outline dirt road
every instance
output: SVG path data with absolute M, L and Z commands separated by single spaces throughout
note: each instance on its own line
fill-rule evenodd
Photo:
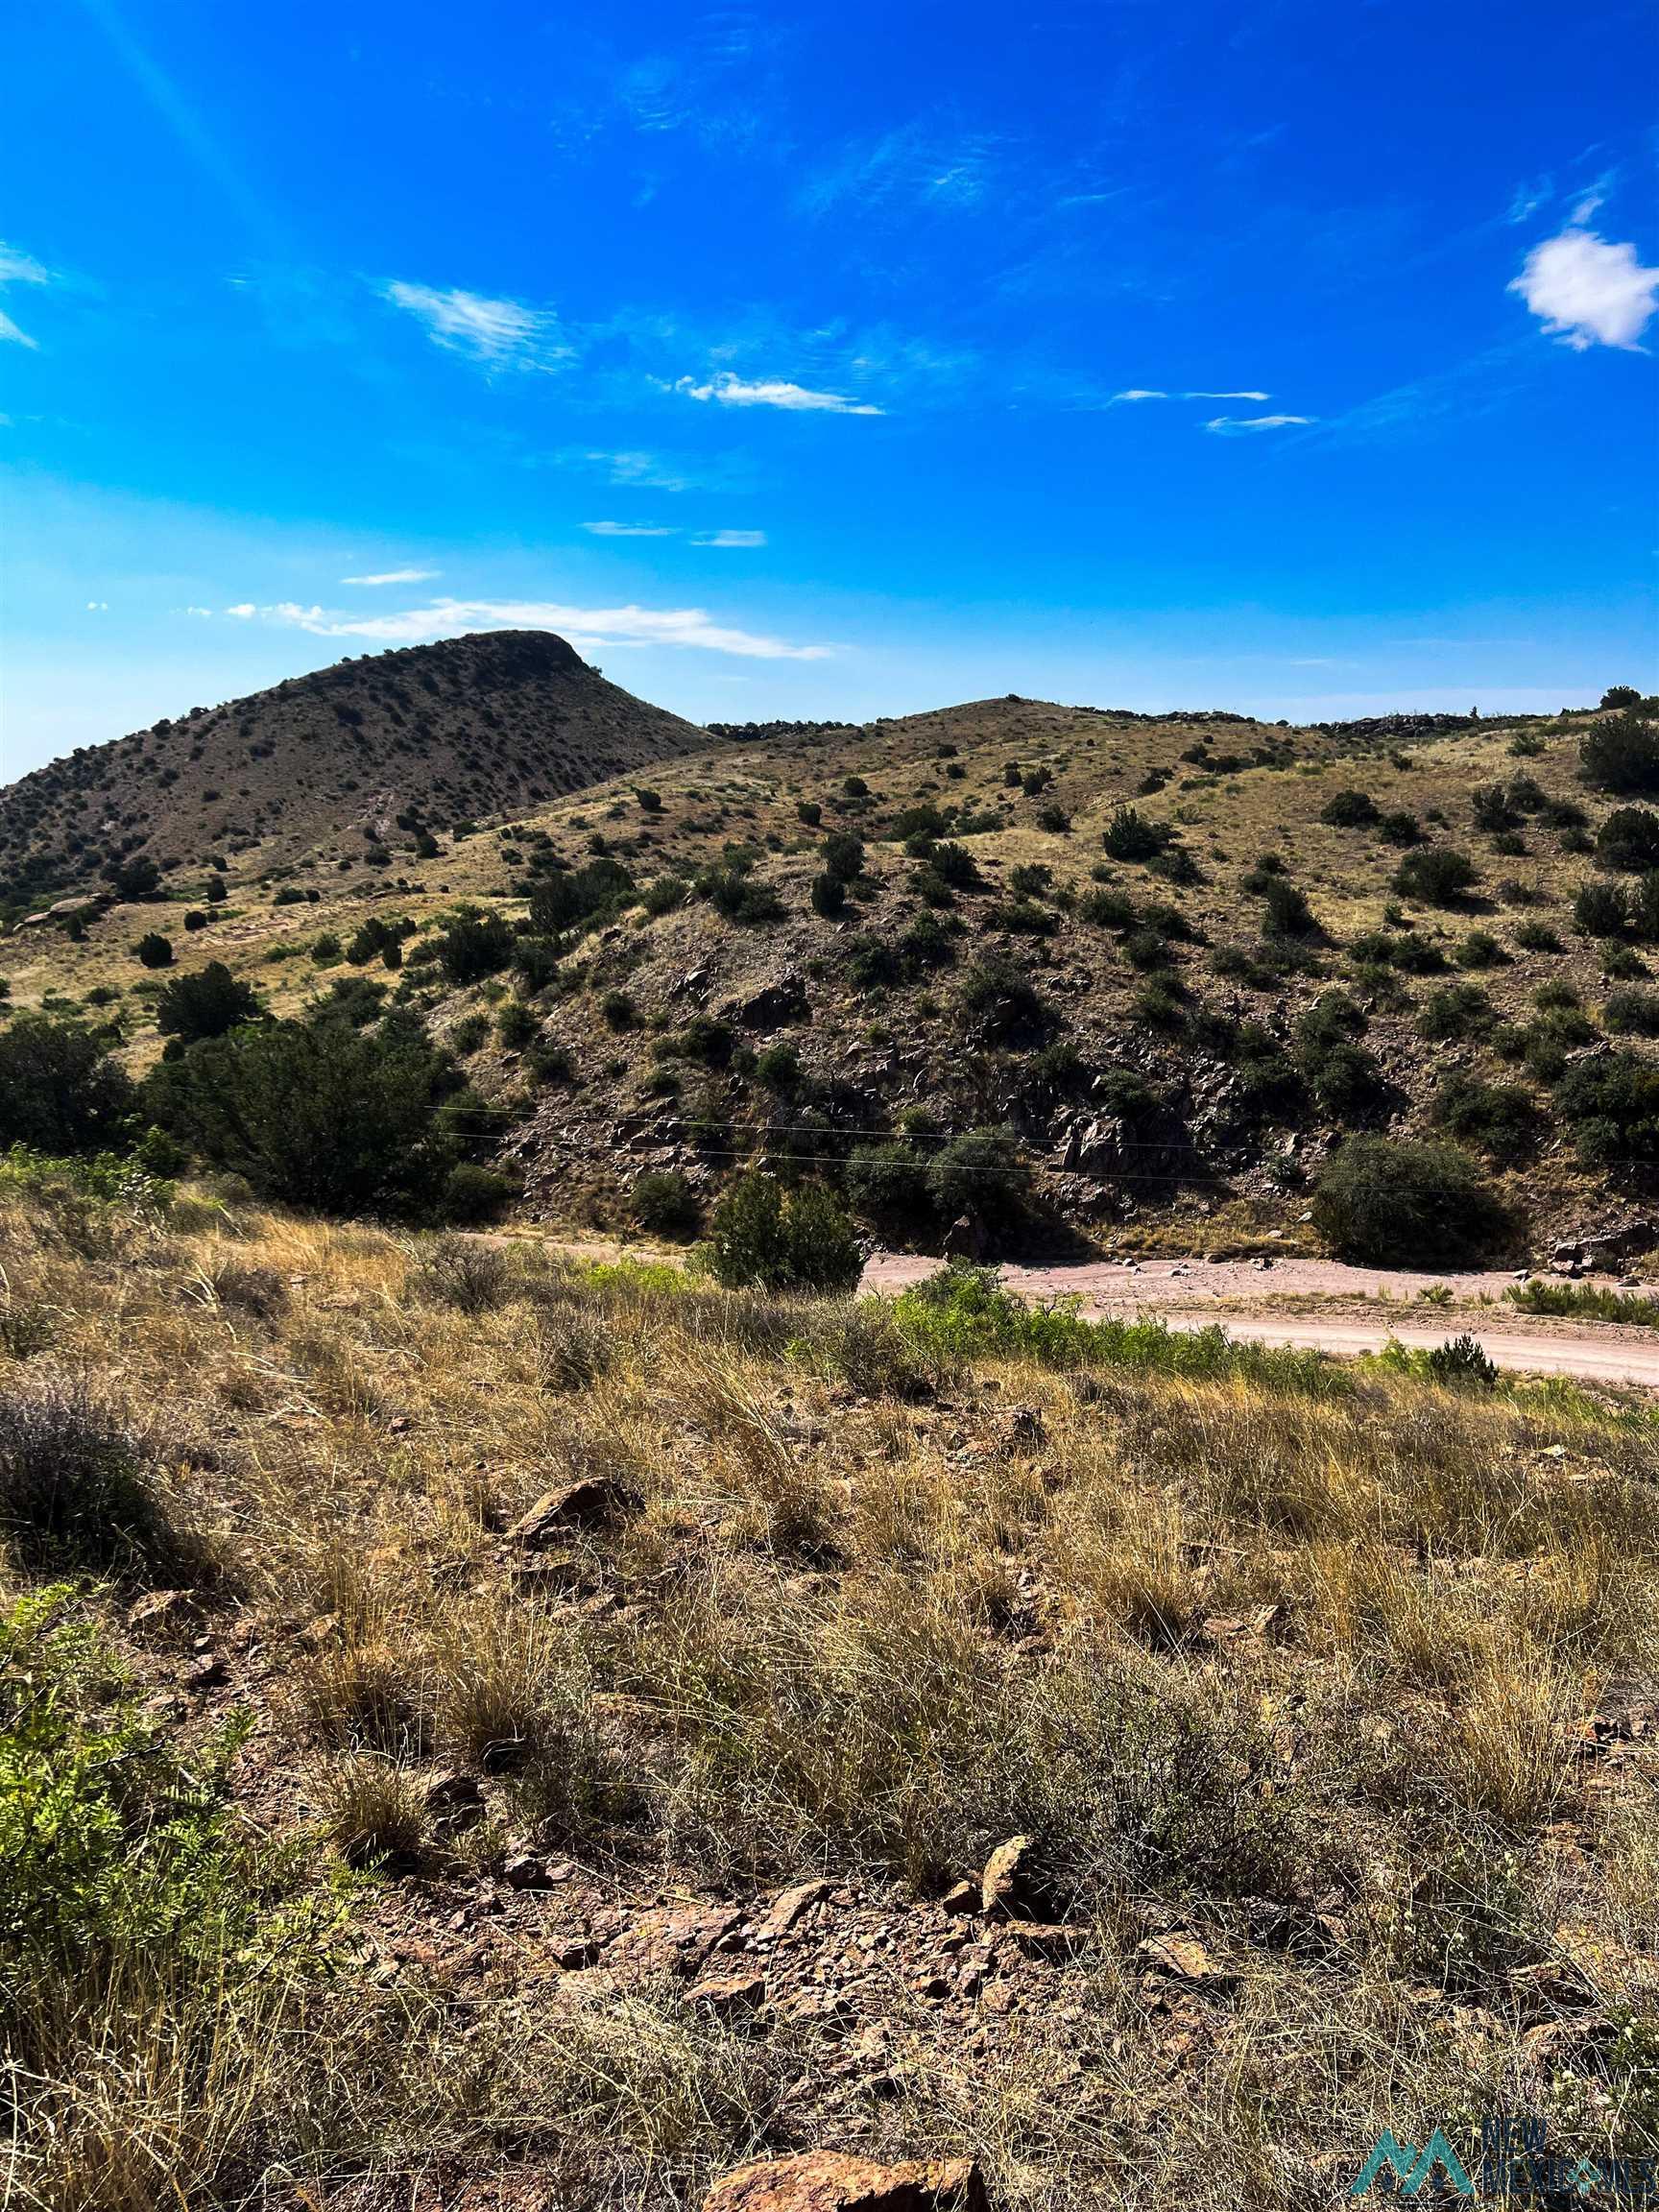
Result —
M 1517 1279 L 1511 1272 L 1443 1275 L 1363 1268 L 1287 1256 L 1263 1268 L 1251 1262 L 1161 1261 L 999 1270 L 1006 1286 L 1025 1299 L 1078 1297 L 1086 1313 L 1099 1316 L 1155 1312 L 1173 1329 L 1221 1325 L 1231 1335 L 1263 1343 L 1321 1350 L 1341 1358 L 1382 1349 L 1389 1338 L 1427 1349 L 1466 1332 L 1478 1338 L 1494 1363 L 1506 1369 L 1659 1388 L 1659 1334 L 1636 1328 L 1554 1321 L 1495 1303 Z M 864 1287 L 893 1292 L 936 1271 L 936 1260 L 878 1252 L 865 1269 Z

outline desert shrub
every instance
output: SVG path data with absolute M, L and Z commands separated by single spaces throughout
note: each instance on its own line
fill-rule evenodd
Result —
M 1563 1070 L 1553 1093 L 1557 1111 L 1572 1130 L 1580 1157 L 1592 1166 L 1616 1166 L 1659 1162 L 1659 1068 L 1626 1050 L 1615 1050 L 1574 1063 Z
M 434 1112 L 454 1083 L 451 1067 L 412 1017 L 394 1013 L 374 1030 L 362 1033 L 338 1021 L 278 1022 L 244 1028 L 200 1043 L 151 1071 L 144 1094 L 152 1117 L 215 1165 L 243 1175 L 260 1195 L 342 1213 L 431 1198 L 455 1159 L 455 1142 Z
M 819 802 L 804 799 L 797 802 L 796 811 L 798 819 L 806 827 L 817 828 L 822 822 L 822 807 Z
M 20 1565 L 31 1573 L 93 1572 L 166 1563 L 180 1552 L 147 1454 L 125 1413 L 81 1381 L 47 1382 L 0 1396 L 0 1530 Z
M 1585 934 L 1593 937 L 1610 939 L 1623 935 L 1628 919 L 1623 890 L 1619 884 L 1591 879 L 1580 886 L 1574 900 L 1574 918 L 1575 926 Z
M 1408 854 L 1394 872 L 1393 886 L 1398 892 L 1434 905 L 1454 905 L 1466 897 L 1479 878 L 1474 863 L 1467 855 L 1448 846 L 1424 847 Z
M 650 1170 L 637 1177 L 630 1194 L 630 1207 L 637 1224 L 649 1233 L 677 1238 L 692 1235 L 700 1219 L 700 1205 L 695 1192 L 684 1174 L 674 1170 Z
M 1548 924 L 1529 919 L 1522 922 L 1514 928 L 1515 943 L 1521 950 L 1546 954 L 1561 954 L 1566 948 L 1557 931 Z
M 945 834 L 949 825 L 937 806 L 926 801 L 903 807 L 893 819 L 887 833 L 894 841 L 903 843 L 916 839 L 926 843 Z
M 949 1140 L 928 1161 L 926 1172 L 927 1197 L 940 1219 L 949 1223 L 966 1215 L 993 1230 L 1006 1230 L 1016 1221 L 1022 1208 L 1026 1186 L 1017 1139 L 1011 1127 L 975 1128 Z
M 852 1221 L 823 1186 L 808 1184 L 788 1191 L 773 1177 L 754 1172 L 741 1178 L 723 1194 L 710 1220 L 709 1263 L 716 1280 L 728 1287 L 753 1286 L 774 1290 L 802 1290 L 831 1294 L 854 1289 L 862 1271 L 863 1256 Z
M 615 1031 L 624 1031 L 637 1025 L 638 1019 L 638 1009 L 630 993 L 620 987 L 605 992 L 599 1002 L 599 1012 L 607 1026 Z
M 170 966 L 174 958 L 174 949 L 170 939 L 158 932 L 151 931 L 144 934 L 134 943 L 133 951 L 140 964 L 147 969 L 156 970 Z
M 802 1080 L 802 1070 L 798 1051 L 792 1044 L 781 1042 L 769 1046 L 757 1054 L 754 1070 L 756 1078 L 763 1087 L 777 1093 L 786 1093 L 798 1087 Z
M 1465 1073 L 1454 1073 L 1441 1080 L 1430 1112 L 1436 1126 L 1460 1142 L 1474 1146 L 1502 1161 L 1515 1161 L 1534 1148 L 1543 1128 L 1543 1118 L 1535 1098 L 1518 1085 L 1487 1082 Z
M 0 1031 L 0 1145 L 20 1144 L 50 1155 L 96 1152 L 118 1143 L 130 1127 L 137 1094 L 126 1071 L 109 1057 L 106 1041 L 79 1023 L 41 1013 L 21 1014 Z
M 1270 938 L 1306 938 L 1318 934 L 1318 926 L 1303 891 L 1283 878 L 1275 876 L 1269 878 L 1264 888 L 1262 925 L 1263 934 Z
M 1524 1056 L 1530 1071 L 1541 1080 L 1552 1084 L 1558 1081 L 1567 1067 L 1570 1055 L 1594 1040 L 1596 1033 L 1593 1022 L 1575 1005 L 1554 1004 L 1530 1024 L 1524 1033 Z
M 1168 825 L 1152 821 L 1131 805 L 1118 805 L 1114 811 L 1102 835 L 1103 847 L 1110 857 L 1120 862 L 1146 862 L 1161 853 L 1173 841 L 1175 832 Z
M 845 1177 L 848 1195 L 856 1213 L 875 1222 L 914 1227 L 926 1220 L 930 1212 L 926 1158 L 912 1142 L 895 1141 L 878 1144 L 862 1144 L 854 1147 L 849 1159 Z
M 1580 743 L 1581 769 L 1586 781 L 1598 787 L 1622 794 L 1644 795 L 1659 792 L 1659 724 L 1630 707 L 1588 729 Z
M 1382 813 L 1378 826 L 1381 836 L 1388 843 L 1400 848 L 1410 848 L 1421 842 L 1423 833 L 1421 825 L 1416 815 L 1406 809 L 1392 809 Z
M 462 987 L 494 974 L 508 966 L 514 954 L 513 931 L 503 917 L 469 906 L 459 909 L 431 939 L 437 960 L 452 987 Z
M 669 1055 L 696 1062 L 709 1067 L 720 1068 L 730 1064 L 737 1043 L 736 1034 L 730 1024 L 716 1017 L 697 1012 L 686 1021 L 674 1038 L 659 1048 Z
M 708 899 L 726 919 L 744 926 L 758 926 L 781 919 L 786 909 L 776 888 L 755 877 L 748 868 L 728 865 L 700 871 L 692 886 L 699 896 Z
M 993 1041 L 1006 1041 L 1026 1033 L 1040 1032 L 1051 1025 L 1051 1019 L 1043 998 L 1022 966 L 994 954 L 971 967 L 964 974 L 959 997 L 963 1010 L 983 1033 Z
M 1509 956 L 1503 945 L 1491 932 L 1481 929 L 1470 930 L 1455 950 L 1458 965 L 1470 970 L 1487 970 L 1509 964 Z
M 862 840 L 851 832 L 833 830 L 824 840 L 822 854 L 825 871 L 844 882 L 852 880 L 862 873 L 865 865 L 865 850 Z
M 1651 1037 L 1659 1036 L 1659 990 L 1624 987 L 1609 993 L 1603 1010 L 1603 1022 L 1609 1031 Z
M 463 1226 L 497 1219 L 516 1194 L 516 1185 L 508 1175 L 480 1164 L 462 1161 L 449 1167 L 444 1178 L 436 1209 L 445 1220 Z
M 956 959 L 957 926 L 928 912 L 918 916 L 898 941 L 899 955 L 904 971 L 912 975 L 950 965 Z
M 474 1315 L 493 1310 L 503 1303 L 512 1289 L 512 1271 L 508 1254 L 495 1245 L 463 1236 L 440 1235 L 422 1245 L 417 1255 L 415 1280 L 422 1296 L 430 1302 Z
M 685 878 L 666 873 L 654 878 L 645 885 L 640 897 L 647 913 L 654 917 L 661 917 L 683 904 L 688 893 L 689 887 Z
M 1071 819 L 1064 807 L 1058 804 L 1050 803 L 1040 808 L 1035 817 L 1037 827 L 1046 833 L 1060 835 L 1068 834 L 1071 828 Z
M 1327 825 L 1345 828 L 1362 828 L 1378 823 L 1380 811 L 1370 794 L 1356 788 L 1346 787 L 1334 793 L 1320 811 L 1320 819 Z
M 167 985 L 156 1004 L 156 1026 L 161 1035 L 177 1037 L 184 1044 L 226 1034 L 228 1030 L 258 1019 L 262 1011 L 257 997 L 248 985 L 236 978 L 225 963 L 214 960 L 198 972 L 179 976 Z
M 928 855 L 928 867 L 945 883 L 954 890 L 972 890 L 978 887 L 982 879 L 976 861 L 967 847 L 951 842 L 943 842 L 933 846 Z
M 597 855 L 576 870 L 558 868 L 540 876 L 530 896 L 529 920 L 533 933 L 553 938 L 580 924 L 604 920 L 625 908 L 637 896 L 636 882 L 627 867 L 609 855 Z
M 1617 807 L 1601 825 L 1596 835 L 1597 857 L 1603 866 L 1634 874 L 1659 867 L 1659 814 L 1645 806 Z
M 1475 1162 L 1452 1147 L 1360 1136 L 1347 1141 L 1324 1165 L 1312 1194 L 1313 1223 L 1339 1257 L 1379 1264 L 1435 1264 L 1484 1252 L 1500 1242 L 1509 1227 L 1503 1208 Z
M 1606 687 L 1599 704 L 1603 710 L 1617 710 L 1638 708 L 1642 703 L 1642 694 L 1633 686 L 1625 685 L 1617 685 Z
M 1489 1392 L 1496 1388 L 1499 1371 L 1477 1338 L 1465 1333 L 1430 1350 L 1427 1356 L 1426 1368 L 1430 1379 L 1443 1387 Z
M 855 936 L 847 948 L 847 962 L 850 978 L 856 988 L 865 992 L 888 989 L 902 981 L 902 965 L 897 946 L 886 936 L 866 932 Z
M 461 1057 L 468 1057 L 480 1050 L 489 1038 L 491 1026 L 488 1016 L 481 1011 L 474 1011 L 456 1022 L 450 1031 L 448 1040 L 451 1049 Z
M 1495 1016 L 1491 999 L 1481 987 L 1471 982 L 1454 982 L 1429 993 L 1419 1012 L 1417 1026 L 1420 1035 L 1431 1042 L 1443 1042 L 1467 1037 L 1477 1037 L 1488 1030 Z
M 834 919 L 846 909 L 847 894 L 843 878 L 827 870 L 815 877 L 810 887 L 809 900 L 814 912 L 824 919 Z
M 505 1049 L 515 1052 L 521 1051 L 531 1044 L 539 1034 L 539 1023 L 534 1011 L 521 1000 L 510 999 L 497 1012 L 495 1026 L 497 1039 Z

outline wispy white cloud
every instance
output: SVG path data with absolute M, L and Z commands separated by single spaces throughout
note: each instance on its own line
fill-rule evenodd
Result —
M 692 541 L 696 546 L 726 549 L 748 549 L 761 547 L 767 543 L 766 532 L 757 529 L 723 528 L 695 537 Z
M 1160 389 L 1142 388 L 1131 388 L 1112 394 L 1108 405 L 1177 398 L 1183 400 L 1237 400 L 1265 403 L 1272 396 L 1269 392 L 1259 390 L 1190 390 L 1174 393 Z
M 583 523 L 581 527 L 589 534 L 597 537 L 613 539 L 661 538 L 678 534 L 676 526 L 647 523 L 634 523 L 604 519 Z
M 702 649 L 749 659 L 814 661 L 830 658 L 832 648 L 823 644 L 801 644 L 720 623 L 704 609 L 648 609 L 634 605 L 606 609 L 579 608 L 557 602 L 437 599 L 424 606 L 380 615 L 359 615 L 287 602 L 257 608 L 248 604 L 226 611 L 330 638 L 357 637 L 389 645 L 409 644 L 474 631 L 507 628 L 555 630 L 583 651 L 623 646 L 671 646 Z
M 430 568 L 407 567 L 377 573 L 344 577 L 339 582 L 347 586 L 373 588 L 431 581 L 443 572 Z
M 1129 388 L 1113 394 L 1108 404 L 1133 403 L 1166 399 L 1170 396 L 1166 391 L 1144 388 Z
M 1272 396 L 1269 392 L 1259 390 L 1229 390 L 1225 391 L 1188 391 L 1181 396 L 1187 400 L 1205 399 L 1235 400 L 1263 403 L 1270 399 Z
M 673 388 L 695 400 L 732 406 L 764 406 L 790 411 L 825 412 L 844 415 L 879 416 L 886 411 L 876 404 L 834 393 L 810 389 L 783 379 L 745 379 L 726 371 L 702 383 L 688 376 L 678 379 Z
M 1508 290 L 1519 295 L 1548 331 L 1571 349 L 1582 351 L 1597 344 L 1623 349 L 1637 349 L 1643 332 L 1659 303 L 1659 269 L 1642 266 L 1633 243 L 1608 243 L 1591 230 L 1572 227 L 1533 248 Z
M 245 602 L 227 607 L 224 612 L 227 615 L 240 619 L 251 619 L 259 612 L 254 603 Z
M 1201 425 L 1208 432 L 1228 436 L 1256 434 L 1292 426 L 1305 425 L 1313 421 L 1315 418 L 1298 414 L 1273 414 L 1251 418 L 1223 416 L 1210 419 Z
M 44 284 L 50 280 L 48 271 L 33 257 L 0 240 L 0 286 L 15 283 Z M 20 327 L 10 315 L 0 310 L 0 342 L 18 344 L 31 350 L 38 349 L 36 340 Z
M 1554 188 L 1552 180 L 1548 174 L 1533 182 L 1524 182 L 1518 185 L 1513 193 L 1506 219 L 1511 224 L 1518 224 L 1527 220 L 1550 200 Z
M 589 466 L 604 471 L 612 485 L 679 493 L 699 488 L 700 478 L 696 471 L 671 460 L 645 450 L 627 449 L 614 451 L 593 450 L 558 456 L 563 462 Z
M 383 299 L 416 318 L 434 344 L 493 370 L 552 371 L 571 357 L 573 349 L 557 337 L 557 320 L 551 311 L 510 300 L 487 298 L 462 289 L 441 289 L 391 279 L 375 287 Z
M 188 605 L 180 611 L 189 617 L 211 619 L 212 610 L 205 607 L 194 605 Z
M 807 213 L 823 217 L 850 204 L 902 215 L 918 208 L 955 211 L 974 209 L 988 201 L 996 181 L 1006 142 L 995 133 L 962 131 L 937 119 L 922 117 L 891 130 L 878 138 L 851 143 L 835 165 L 820 171 L 808 180 L 801 194 L 801 204 Z
M 86 612 L 108 612 L 108 603 L 101 600 L 89 600 L 86 604 Z

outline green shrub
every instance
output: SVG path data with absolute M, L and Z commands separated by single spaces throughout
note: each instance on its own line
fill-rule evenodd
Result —
M 826 1189 L 810 1183 L 789 1192 L 771 1176 L 752 1172 L 733 1184 L 719 1200 L 710 1222 L 709 1263 L 716 1280 L 728 1287 L 752 1286 L 780 1291 L 808 1291 L 830 1294 L 852 1290 L 862 1273 L 863 1257 L 853 1223 Z
M 1543 1118 L 1533 1096 L 1516 1084 L 1493 1084 L 1464 1073 L 1454 1073 L 1442 1079 L 1430 1110 L 1435 1125 L 1460 1142 L 1473 1145 L 1496 1159 L 1507 1162 L 1522 1158 L 1535 1147 L 1542 1132 Z
M 1574 923 L 1585 935 L 1608 940 L 1623 935 L 1628 920 L 1623 890 L 1620 885 L 1592 879 L 1582 884 L 1575 895 L 1574 904 Z
M 530 1046 L 539 1035 L 540 1025 L 533 1010 L 521 1000 L 510 999 L 499 1008 L 495 1024 L 498 1041 L 508 1051 L 520 1052 Z
M 1596 786 L 1621 794 L 1643 795 L 1659 792 L 1659 724 L 1630 707 L 1594 725 L 1580 740 L 1581 769 L 1587 781 Z
M 1659 991 L 1640 988 L 1623 988 L 1609 993 L 1603 1011 L 1603 1020 L 1606 1027 L 1612 1032 L 1651 1037 L 1659 1036 Z
M 178 976 L 167 985 L 156 1004 L 156 1026 L 161 1035 L 177 1037 L 184 1044 L 226 1034 L 233 1028 L 260 1018 L 262 1010 L 254 991 L 234 976 L 225 962 L 212 961 L 197 973 Z
M 854 879 L 863 872 L 865 864 L 865 850 L 862 840 L 851 832 L 833 831 L 824 841 L 822 855 L 826 872 L 844 882 Z
M 1372 826 L 1380 820 L 1380 812 L 1375 802 L 1368 793 L 1357 788 L 1345 787 L 1334 793 L 1320 811 L 1320 819 L 1327 825 L 1345 828 L 1360 828 Z
M 1168 825 L 1149 820 L 1132 805 L 1118 805 L 1101 836 L 1103 846 L 1110 858 L 1123 862 L 1146 862 L 1161 853 L 1173 841 L 1175 832 Z
M 1603 866 L 1634 874 L 1659 867 L 1659 813 L 1642 805 L 1616 808 L 1601 825 L 1596 835 L 1597 857 Z
M 146 933 L 136 941 L 133 948 L 134 953 L 140 964 L 147 969 L 156 970 L 170 966 L 174 958 L 174 950 L 170 939 L 158 932 L 152 931 Z
M 513 930 L 502 916 L 464 906 L 432 938 L 437 958 L 450 986 L 458 988 L 482 979 L 507 967 L 514 955 Z
M 826 919 L 832 919 L 844 912 L 847 902 L 847 894 L 843 878 L 826 870 L 814 878 L 810 887 L 809 900 L 814 912 Z
M 969 968 L 963 977 L 960 993 L 961 1008 L 991 1041 L 1005 1042 L 1029 1033 L 1039 1033 L 1052 1025 L 1052 1018 L 1037 989 L 1023 968 L 1000 956 L 992 955 Z
M 508 1175 L 475 1163 L 460 1162 L 449 1168 L 444 1179 L 437 1209 L 444 1220 L 459 1225 L 476 1224 L 497 1218 L 516 1193 L 516 1185 Z
M 373 1031 L 360 1032 L 336 1020 L 269 1022 L 199 1043 L 152 1070 L 144 1091 L 152 1117 L 213 1164 L 243 1175 L 260 1195 L 349 1214 L 380 1205 L 417 1203 L 435 1195 L 454 1160 L 455 1141 L 434 1112 L 455 1081 L 449 1062 L 432 1046 L 419 1022 L 395 1012 Z
M 675 1238 L 693 1235 L 700 1217 L 700 1205 L 696 1194 L 685 1175 L 675 1170 L 650 1170 L 637 1177 L 630 1194 L 631 1211 L 637 1225 L 648 1233 Z
M 626 990 L 615 988 L 605 993 L 599 1002 L 599 1011 L 607 1026 L 615 1031 L 623 1031 L 637 1025 L 638 1010 L 631 995 Z
M 1556 1110 L 1572 1129 L 1581 1158 L 1589 1165 L 1602 1166 L 1648 1166 L 1659 1160 L 1659 1068 L 1626 1050 L 1615 1050 L 1576 1062 L 1562 1071 L 1554 1092 Z
M 847 1192 L 858 1215 L 878 1223 L 914 1228 L 926 1221 L 930 1214 L 926 1158 L 912 1142 L 895 1141 L 878 1144 L 861 1144 L 853 1149 L 846 1170 Z
M 1436 1042 L 1478 1037 L 1490 1028 L 1495 1015 L 1490 997 L 1479 984 L 1458 981 L 1430 992 L 1419 1012 L 1417 1026 L 1419 1034 L 1428 1041 Z
M 1325 1164 L 1314 1188 L 1312 1210 L 1315 1226 L 1339 1257 L 1375 1264 L 1433 1265 L 1483 1253 L 1502 1241 L 1510 1227 L 1503 1207 L 1475 1163 L 1453 1147 L 1358 1136 L 1347 1141 Z
M 1479 879 L 1479 872 L 1469 856 L 1450 847 L 1434 846 L 1412 851 L 1399 865 L 1392 879 L 1396 891 L 1433 905 L 1450 906 L 1464 899 Z
M 108 1042 L 78 1022 L 39 1013 L 24 1013 L 0 1029 L 0 1145 L 24 1145 L 48 1155 L 94 1153 L 118 1143 L 131 1127 L 136 1094 L 130 1076 L 108 1055 Z
M 1426 1366 L 1430 1379 L 1443 1387 L 1489 1392 L 1496 1388 L 1499 1371 L 1477 1338 L 1465 1333 L 1430 1350 L 1427 1356 Z
M 978 1220 L 995 1233 L 1008 1230 L 1020 1217 L 1025 1194 L 1025 1181 L 1018 1141 L 1011 1127 L 976 1128 L 950 1139 L 928 1160 L 926 1184 L 933 1210 L 942 1222 L 952 1222 L 963 1216 Z

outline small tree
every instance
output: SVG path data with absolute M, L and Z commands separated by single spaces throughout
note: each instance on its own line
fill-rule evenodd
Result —
M 37 1013 L 21 1014 L 0 1032 L 0 1145 L 18 1143 L 46 1153 L 70 1154 L 100 1150 L 118 1142 L 129 1126 L 136 1094 L 130 1077 L 108 1055 L 105 1041 L 81 1024 Z
M 1659 867 L 1659 814 L 1645 806 L 1626 806 L 1614 809 L 1596 834 L 1597 857 L 1603 866 L 1635 874 Z
M 843 1292 L 854 1287 L 862 1271 L 863 1256 L 853 1223 L 829 1191 L 814 1184 L 787 1193 L 775 1178 L 756 1172 L 743 1177 L 721 1197 L 710 1225 L 710 1264 L 717 1280 L 727 1286 L 753 1286 L 781 1291 Z
M 178 976 L 165 988 L 156 1005 L 156 1027 L 162 1035 L 177 1037 L 184 1043 L 222 1036 L 241 1024 L 257 1020 L 261 1012 L 259 1000 L 249 985 L 237 979 L 224 962 L 212 961 L 197 973 Z
M 147 932 L 136 941 L 133 950 L 140 964 L 147 969 L 156 970 L 171 966 L 174 956 L 174 950 L 170 939 L 157 931 Z
M 1509 1226 L 1506 1211 L 1474 1161 L 1454 1147 L 1359 1136 L 1347 1141 L 1327 1162 L 1312 1195 L 1313 1223 L 1340 1257 L 1368 1263 L 1407 1265 L 1446 1263 L 1485 1251 L 1502 1240 Z
M 1636 795 L 1659 792 L 1659 725 L 1628 706 L 1624 710 L 1594 725 L 1581 739 L 1580 757 L 1583 776 L 1590 783 L 1617 793 Z
M 1432 846 L 1411 852 L 1400 862 L 1392 881 L 1396 891 L 1434 905 L 1454 905 L 1463 899 L 1479 879 L 1479 872 L 1469 856 L 1450 847 Z

